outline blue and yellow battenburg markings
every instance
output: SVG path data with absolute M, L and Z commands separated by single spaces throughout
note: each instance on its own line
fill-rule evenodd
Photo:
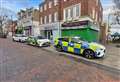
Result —
M 66 51 L 78 54 L 82 54 L 84 50 L 84 49 L 89 48 L 89 45 L 87 43 L 83 43 L 81 44 L 69 42 L 62 41 L 58 41 L 54 44 L 56 45 L 57 44 L 61 45 L 64 51 Z

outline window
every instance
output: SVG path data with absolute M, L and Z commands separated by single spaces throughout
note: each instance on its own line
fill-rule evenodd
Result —
M 68 19 L 72 18 L 71 17 L 71 9 L 69 7 L 68 12 Z
M 68 9 L 66 9 L 65 12 L 65 19 L 68 19 Z
M 52 21 L 52 15 L 50 13 L 49 18 L 49 23 L 53 22 Z
M 40 10 L 40 12 L 43 12 L 43 7 L 41 5 Z
M 96 18 L 95 16 L 97 22 L 98 18 L 98 13 L 96 11 Z
M 55 6 L 58 5 L 58 0 L 54 0 L 54 4 Z
M 96 0 L 96 5 L 100 4 L 99 3 L 99 2 L 100 1 Z
M 76 17 L 80 16 L 80 5 L 76 5 Z
M 28 12 L 28 15 L 29 17 L 33 15 L 32 14 L 31 12 Z
M 48 23 L 47 22 L 47 16 L 45 16 L 44 19 L 44 24 Z
M 70 8 L 70 17 L 74 18 L 73 17 L 73 8 L 74 7 Z
M 52 6 L 52 2 L 50 0 L 49 4 L 49 8 L 53 7 Z
M 81 9 L 80 4 L 78 4 L 73 6 L 72 6 L 65 9 L 64 10 L 64 20 L 66 20 L 71 19 L 69 20 L 74 19 L 75 19 L 75 18 L 80 16 L 80 11 Z
M 40 21 L 40 23 L 43 24 L 43 18 L 41 16 Z
M 64 19 L 66 20 L 71 18 L 71 10 L 72 9 L 68 8 L 64 10 L 64 13 L 65 17 L 64 15 L 65 18 Z
M 47 5 L 45 3 L 44 8 L 45 11 L 47 9 Z
M 72 38 L 71 41 L 71 42 L 76 43 L 81 43 L 81 41 L 79 37 L 74 37 L 76 38 Z
M 54 22 L 57 22 L 58 20 L 58 12 L 55 12 L 54 15 Z
M 95 9 L 93 9 L 92 12 L 92 17 L 94 20 L 95 16 Z

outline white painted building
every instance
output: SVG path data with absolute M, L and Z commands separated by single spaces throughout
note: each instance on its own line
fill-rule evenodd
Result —
M 39 13 L 37 12 L 40 12 L 36 9 L 34 9 L 30 8 L 32 9 L 21 10 L 18 14 L 19 17 L 18 20 L 19 18 L 18 23 L 18 27 L 23 27 L 24 29 L 24 34 L 30 36 L 30 35 L 34 35 L 35 36 L 40 34 L 40 32 L 39 28 L 40 30 L 39 25 Z

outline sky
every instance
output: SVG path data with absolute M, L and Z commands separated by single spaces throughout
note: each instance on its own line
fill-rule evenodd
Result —
M 11 12 L 11 15 L 15 16 L 16 13 L 21 9 L 25 9 L 27 7 L 28 8 L 33 7 L 38 8 L 38 5 L 44 0 L 0 0 L 0 8 L 4 9 L 2 11 L 3 14 L 5 11 L 5 14 L 7 10 L 7 13 Z M 111 11 L 105 8 L 107 8 L 113 4 L 112 1 L 113 0 L 101 0 L 104 10 L 104 13 L 105 15 Z M 1 9 L 0 11 L 1 13 Z

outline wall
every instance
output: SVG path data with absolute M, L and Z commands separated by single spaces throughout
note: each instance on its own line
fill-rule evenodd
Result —
M 77 36 L 82 38 L 83 39 L 87 41 L 92 41 L 97 42 L 98 40 L 98 31 L 93 30 L 91 29 L 86 28 L 82 29 L 71 29 L 67 30 L 69 29 L 65 30 L 66 29 L 62 30 L 62 36 L 65 37 L 66 36 L 73 37 Z

